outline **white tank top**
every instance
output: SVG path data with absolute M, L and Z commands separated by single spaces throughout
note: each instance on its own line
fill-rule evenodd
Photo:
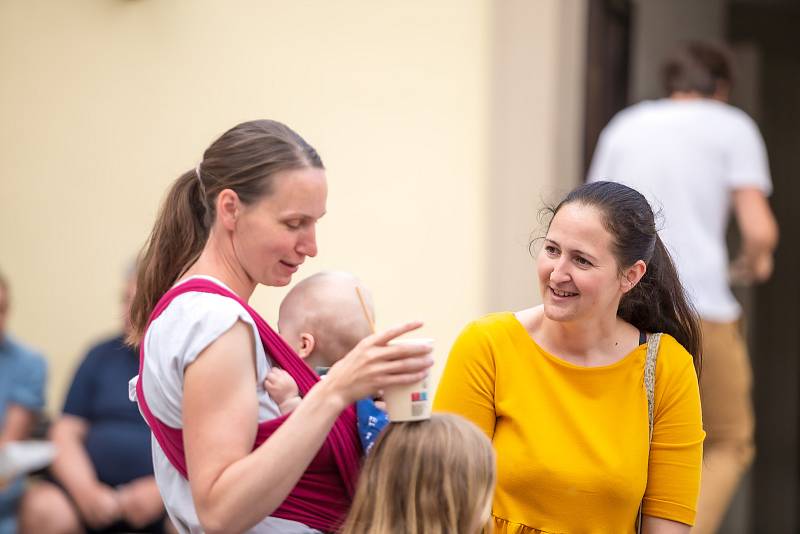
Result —
M 268 395 L 263 384 L 270 367 L 255 324 L 248 312 L 237 302 L 221 295 L 198 292 L 189 292 L 177 296 L 150 326 L 143 341 L 147 356 L 142 372 L 144 377 L 143 390 L 149 407 L 154 416 L 170 427 L 182 428 L 182 410 L 183 378 L 186 367 L 194 361 L 203 350 L 240 320 L 252 327 L 255 341 L 256 359 L 256 388 L 259 402 L 258 419 L 260 423 L 277 417 L 281 414 L 276 404 Z M 203 532 L 195 510 L 188 481 L 172 466 L 156 440 L 152 437 L 152 451 L 155 479 L 171 520 L 182 534 L 194 534 Z M 320 534 L 318 531 L 298 522 L 268 516 L 247 532 L 254 534 Z M 136 376 L 129 382 L 129 395 L 132 401 L 136 401 Z M 217 284 L 230 291 L 221 281 L 207 276 L 196 276 Z

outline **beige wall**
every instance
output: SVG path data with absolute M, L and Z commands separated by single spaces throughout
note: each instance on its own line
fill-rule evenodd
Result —
M 555 0 L 551 1 L 505 0 L 494 4 L 491 103 L 490 173 L 487 177 L 489 188 L 486 205 L 490 235 L 485 256 L 487 277 L 486 301 L 490 310 L 517 310 L 541 301 L 529 242 L 542 235 L 544 229 L 539 216 L 542 205 L 552 204 L 582 180 L 582 141 L 587 3 L 583 0 Z
M 501 5 L 482 0 L 379 2 L 356 1 L 318 2 L 158 0 L 8 0 L 0 4 L 0 113 L 5 125 L 0 131 L 0 263 L 13 285 L 12 332 L 45 352 L 51 364 L 50 408 L 59 407 L 76 361 L 91 342 L 116 329 L 121 272 L 147 236 L 164 190 L 179 173 L 195 165 L 212 138 L 239 121 L 260 117 L 278 118 L 295 128 L 319 149 L 328 169 L 330 192 L 327 215 L 319 228 L 320 254 L 298 274 L 303 277 L 322 269 L 350 269 L 374 289 L 380 326 L 411 318 L 426 320 L 425 334 L 437 338 L 441 359 L 463 323 L 497 305 L 490 301 L 490 235 L 499 229 L 491 219 L 491 191 L 496 186 L 493 108 L 501 95 L 493 84 Z M 559 64 L 580 61 L 576 49 L 563 56 L 579 39 L 583 0 L 542 0 L 517 32 L 538 34 L 525 54 L 546 66 L 528 98 L 548 116 L 533 122 L 514 157 L 534 164 L 506 168 L 529 170 L 519 176 L 508 170 L 499 180 L 523 180 L 526 192 L 561 178 L 553 153 L 581 136 L 554 132 L 556 116 L 565 100 Z M 284 289 L 259 288 L 253 302 L 271 322 Z M 504 223 L 527 235 L 528 213 Z M 530 286 L 527 272 L 508 277 Z

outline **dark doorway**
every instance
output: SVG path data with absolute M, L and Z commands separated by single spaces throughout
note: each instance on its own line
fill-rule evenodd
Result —
M 584 168 L 589 165 L 600 130 L 617 111 L 641 98 L 653 98 L 653 67 L 663 59 L 657 52 L 664 51 L 667 44 L 694 38 L 728 41 L 744 62 L 739 94 L 733 94 L 733 102 L 755 117 L 767 144 L 775 193 L 770 200 L 780 226 L 781 240 L 776 255 L 775 274 L 769 282 L 742 294 L 747 311 L 750 351 L 754 369 L 754 400 L 757 422 L 756 437 L 757 455 L 753 468 L 720 532 L 785 533 L 800 532 L 800 343 L 800 251 L 800 210 L 796 205 L 800 199 L 800 2 L 793 0 L 674 0 L 659 2 L 645 0 L 589 0 Z
M 754 369 L 754 397 L 757 419 L 756 444 L 758 451 L 753 471 L 752 514 L 752 532 L 799 532 L 800 485 L 798 428 L 800 424 L 800 400 L 798 396 L 800 339 L 800 286 L 797 279 L 799 271 L 800 219 L 796 205 L 800 197 L 800 41 L 800 4 L 795 1 L 736 1 L 729 6 L 727 34 L 730 41 L 751 47 L 758 56 L 758 121 L 767 145 L 775 192 L 770 201 L 780 224 L 781 240 L 776 256 L 775 274 L 770 281 L 755 290 L 751 343 Z
M 626 0 L 590 0 L 588 12 L 587 67 L 586 84 L 584 146 L 584 173 L 588 170 L 588 166 L 600 133 L 612 116 L 628 104 L 630 30 L 631 20 L 631 2 Z

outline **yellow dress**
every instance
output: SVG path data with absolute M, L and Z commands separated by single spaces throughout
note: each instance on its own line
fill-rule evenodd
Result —
M 697 379 L 690 354 L 671 336 L 662 335 L 656 370 L 654 432 L 648 460 L 648 427 L 647 403 L 643 380 L 646 345 L 642 345 L 611 366 L 577 367 L 542 350 L 512 313 L 497 313 L 469 324 L 454 343 L 435 399 L 434 410 L 460 414 L 475 423 L 492 439 L 498 458 L 498 481 L 493 508 L 495 534 L 569 533 L 574 534 L 634 534 L 638 508 L 644 495 L 644 514 L 689 524 L 694 523 L 701 471 L 703 432 Z

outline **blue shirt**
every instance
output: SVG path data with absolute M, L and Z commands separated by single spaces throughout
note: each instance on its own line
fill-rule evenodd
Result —
M 113 487 L 141 477 L 153 475 L 151 451 L 150 430 L 139 412 L 137 405 L 128 399 L 128 381 L 138 373 L 139 358 L 138 351 L 124 344 L 123 337 L 119 336 L 96 345 L 90 350 L 76 372 L 65 402 L 63 413 L 79 417 L 87 422 L 88 430 L 84 445 L 100 481 Z
M 41 355 L 10 338 L 6 336 L 0 342 L 0 428 L 4 425 L 8 407 L 13 404 L 18 405 L 35 412 L 39 412 L 43 408 L 45 400 L 46 362 Z M 21 476 L 9 485 L 6 489 L 0 492 L 0 533 L 7 527 L 9 530 L 15 528 L 13 521 L 16 505 L 23 492 L 23 480 Z
M 377 407 L 371 397 L 357 401 L 356 406 L 358 431 L 362 446 L 365 454 L 369 453 L 381 432 L 389 423 L 388 414 Z

